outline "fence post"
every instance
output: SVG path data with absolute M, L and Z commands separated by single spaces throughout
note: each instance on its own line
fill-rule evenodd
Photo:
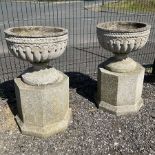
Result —
M 155 58 L 154 60 L 152 73 L 155 74 Z

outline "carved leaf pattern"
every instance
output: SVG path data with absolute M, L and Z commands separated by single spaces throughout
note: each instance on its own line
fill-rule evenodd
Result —
M 128 33 L 110 32 L 105 32 L 105 31 L 101 29 L 97 29 L 97 35 L 99 42 L 101 46 L 109 51 L 110 51 L 117 54 L 120 53 L 118 54 L 124 53 L 128 53 L 132 51 L 137 50 L 143 47 L 147 42 L 150 32 L 150 30 L 147 30 L 142 32 Z
M 128 53 L 132 51 L 137 50 L 141 48 L 147 43 L 148 37 L 148 36 L 143 37 L 131 38 L 123 38 L 122 40 L 119 38 L 113 38 L 109 37 L 109 38 L 106 37 L 102 37 L 98 36 L 99 42 L 102 47 L 114 53 Z
M 62 40 L 64 41 L 48 44 L 30 44 L 22 44 L 14 43 L 8 44 L 9 49 L 13 55 L 20 59 L 30 61 L 28 62 L 35 63 L 44 62 L 49 60 L 54 59 L 60 56 L 64 51 L 67 45 L 67 40 Z
M 8 47 L 10 51 L 15 57 L 28 61 L 32 63 L 36 63 L 45 62 L 58 57 L 65 51 L 67 44 L 68 38 L 68 34 L 66 34 L 59 36 L 55 37 L 53 36 L 49 37 L 49 36 L 41 38 L 25 37 L 17 37 L 7 34 L 6 36 L 6 40 Z

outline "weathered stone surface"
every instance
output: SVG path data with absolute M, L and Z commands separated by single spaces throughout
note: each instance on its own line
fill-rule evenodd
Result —
M 131 52 L 139 49 L 143 47 L 146 43 L 148 39 L 150 32 L 150 30 L 151 26 L 145 23 L 128 22 L 120 21 L 112 22 L 99 23 L 97 26 L 97 34 L 99 42 L 101 46 L 109 51 L 113 52 L 115 54 L 127 54 Z
M 67 128 L 68 125 L 71 119 L 71 110 L 69 107 L 69 78 L 65 75 L 62 72 L 63 79 L 52 84 L 36 86 L 32 86 L 25 83 L 20 79 L 22 78 L 16 78 L 15 81 L 15 88 L 17 101 L 18 111 L 18 116 L 16 116 L 16 120 L 23 134 L 33 135 L 43 137 L 47 137 L 52 135 Z
M 117 73 L 109 71 L 99 66 L 98 75 L 98 99 L 99 107 L 102 108 L 103 108 L 116 114 L 116 115 L 120 115 L 129 113 L 133 112 L 137 112 L 143 104 L 142 98 L 141 97 L 143 85 L 143 81 L 145 69 L 139 64 L 137 64 L 137 68 L 132 72 L 126 73 Z
M 67 45 L 68 37 L 68 30 L 64 28 L 59 27 L 39 26 L 23 26 L 19 27 L 15 27 L 9 28 L 5 30 L 5 36 L 8 47 L 11 53 L 18 58 L 24 60 L 28 61 L 33 64 L 33 67 L 28 69 L 21 77 L 15 79 L 15 88 L 17 101 L 18 111 L 18 116 L 16 116 L 16 120 L 23 134 L 34 135 L 42 137 L 47 137 L 67 128 L 69 122 L 71 118 L 71 110 L 69 107 L 69 80 L 67 76 L 53 68 L 48 68 L 48 62 L 52 59 L 56 58 L 63 54 Z
M 23 60 L 29 61 L 31 63 L 40 63 L 47 62 L 52 59 L 54 59 L 58 57 L 63 54 L 66 48 L 68 39 L 68 30 L 60 27 L 37 26 L 22 26 L 20 27 L 15 27 L 9 28 L 4 31 L 6 36 L 5 36 L 8 47 L 10 51 L 14 56 Z
M 105 49 L 115 54 L 115 56 L 107 61 L 106 69 L 110 70 L 111 71 L 121 73 L 134 71 L 136 68 L 136 63 L 131 59 L 126 56 L 131 52 L 140 49 L 146 44 L 149 37 L 151 26 L 145 23 L 130 22 L 122 21 L 113 21 L 115 22 L 111 22 L 99 23 L 97 26 L 97 35 L 100 45 Z
M 20 76 L 22 76 L 22 80 L 26 83 L 30 85 L 42 85 L 51 84 L 55 82 L 61 81 L 63 77 L 61 73 L 53 67 L 52 69 L 52 67 L 38 70 L 38 71 L 33 70 L 33 67 L 28 69 L 25 71 L 27 72 L 22 75 Z
M 129 58 L 130 57 L 124 59 L 120 61 L 117 60 L 116 57 L 112 57 L 110 58 L 106 61 L 104 62 L 104 66 L 107 70 L 119 73 L 131 72 L 135 69 L 136 69 L 137 64 L 133 59 Z

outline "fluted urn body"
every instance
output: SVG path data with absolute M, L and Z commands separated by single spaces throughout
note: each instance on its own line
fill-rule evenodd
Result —
M 32 74 L 32 73 L 23 74 L 22 77 L 25 82 L 31 84 L 31 85 L 36 84 L 46 84 L 54 82 L 58 78 L 57 73 L 53 68 L 49 70 L 46 69 L 49 61 L 58 57 L 62 55 L 66 48 L 68 39 L 68 30 L 63 28 L 58 27 L 40 26 L 24 26 L 20 27 L 16 27 L 8 28 L 5 32 L 5 36 L 8 47 L 10 51 L 14 56 L 18 58 L 29 62 L 33 64 L 33 68 L 28 72 L 32 72 L 36 71 L 36 72 Z M 41 69 L 45 69 L 44 71 L 40 71 Z M 46 76 L 42 76 L 42 74 L 44 75 Z
M 115 54 L 115 57 L 114 57 L 110 59 L 109 60 L 105 66 L 110 70 L 116 72 L 129 72 L 135 69 L 136 68 L 136 64 L 132 59 L 127 56 L 130 52 L 140 49 L 146 44 L 149 37 L 150 31 L 151 26 L 145 23 L 127 22 L 104 22 L 106 23 L 101 23 L 97 25 L 97 35 L 100 45 L 105 49 Z
M 40 63 L 47 62 L 52 59 L 54 59 L 60 56 L 64 51 L 66 47 L 68 38 L 68 33 L 67 29 L 57 27 L 51 27 L 33 26 L 25 26 L 21 27 L 15 27 L 5 30 L 6 39 L 8 47 L 12 54 L 18 58 L 28 61 L 31 63 Z

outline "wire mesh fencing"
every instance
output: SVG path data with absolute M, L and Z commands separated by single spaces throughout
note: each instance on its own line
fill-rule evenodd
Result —
M 155 56 L 155 11 L 154 0 L 133 0 L 117 1 L 109 2 L 109 0 L 104 0 L 96 1 L 98 0 L 69 1 L 65 0 L 56 2 L 51 0 L 47 1 L 42 0 L 42 1 L 27 0 L 23 1 L 2 0 L 0 2 L 0 71 L 0 83 L 5 81 L 10 80 L 22 73 L 27 67 L 32 65 L 16 58 L 8 51 L 7 46 L 5 41 L 4 30 L 9 27 L 22 26 L 28 25 L 49 26 L 53 26 L 64 27 L 69 30 L 69 39 L 67 48 L 64 54 L 59 58 L 50 62 L 50 66 L 51 65 L 64 72 L 72 72 L 81 73 L 85 74 L 92 75 L 96 73 L 98 64 L 102 62 L 111 56 L 111 53 L 103 49 L 99 46 L 96 34 L 96 27 L 97 23 L 109 21 L 130 21 L 145 22 L 151 24 L 152 26 L 150 37 L 148 42 L 146 46 L 142 49 L 138 51 L 131 53 L 131 57 L 142 64 L 153 64 Z M 137 3 L 137 8 L 133 7 L 135 2 Z M 154 10 L 151 8 L 154 7 Z

